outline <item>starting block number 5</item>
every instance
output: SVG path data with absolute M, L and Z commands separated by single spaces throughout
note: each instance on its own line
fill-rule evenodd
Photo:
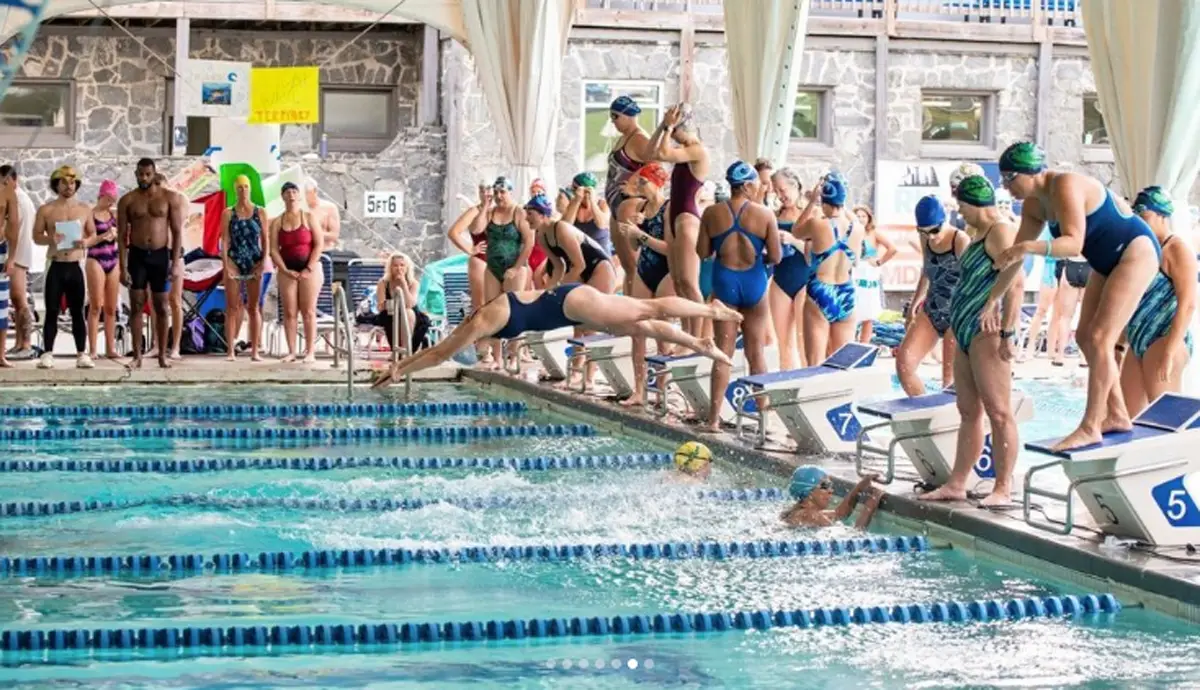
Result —
M 1200 527 L 1200 510 L 1196 506 L 1194 489 L 1200 488 L 1200 473 L 1195 473 L 1188 475 L 1181 475 L 1169 481 L 1154 487 L 1151 491 L 1154 500 L 1171 526 L 1176 527 Z

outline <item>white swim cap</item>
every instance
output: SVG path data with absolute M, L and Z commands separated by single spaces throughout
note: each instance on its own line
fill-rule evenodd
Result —
M 964 162 L 951 173 L 949 181 L 952 190 L 956 189 L 963 179 L 974 175 L 987 176 L 981 166 L 975 163 Z

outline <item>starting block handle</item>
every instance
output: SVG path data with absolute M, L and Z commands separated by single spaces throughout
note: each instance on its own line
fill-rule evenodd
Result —
M 751 393 L 747 395 L 742 399 L 741 403 L 736 406 L 736 433 L 738 438 L 742 439 L 742 417 L 748 417 L 752 419 L 757 418 L 758 424 L 758 447 L 761 448 L 766 445 L 766 414 L 762 406 L 758 406 L 760 411 L 756 413 L 747 412 L 745 409 L 749 402 L 769 395 L 769 391 L 764 390 Z
M 856 473 L 860 478 L 865 476 L 868 472 L 865 467 L 865 451 L 887 457 L 887 467 L 884 477 L 880 478 L 879 482 L 886 485 L 894 482 L 895 470 L 895 459 L 894 455 L 895 439 L 890 443 L 887 449 L 872 445 L 867 442 L 868 433 L 891 426 L 889 420 L 868 425 L 862 427 L 856 440 Z

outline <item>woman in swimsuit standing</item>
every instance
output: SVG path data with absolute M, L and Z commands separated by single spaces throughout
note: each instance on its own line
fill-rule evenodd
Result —
M 477 217 L 485 212 L 490 203 L 491 189 L 487 183 L 479 183 L 478 188 L 478 203 L 467 208 L 448 229 L 447 238 L 455 247 L 468 256 L 467 272 L 471 306 L 472 311 L 477 310 L 485 301 L 484 297 L 485 291 L 484 285 L 486 269 L 486 239 L 483 232 L 472 232 L 472 227 Z M 464 196 L 460 198 L 469 203 L 469 199 Z
M 865 228 L 861 257 L 853 273 L 855 285 L 855 319 L 859 326 L 858 342 L 866 344 L 870 344 L 873 336 L 873 323 L 883 311 L 882 278 L 880 268 L 896 255 L 897 249 L 888 237 L 877 230 L 873 213 L 867 206 L 855 206 L 853 212 L 857 220 Z
M 995 261 L 1005 286 L 1018 278 L 1025 254 L 1064 257 L 1082 253 L 1093 270 L 1084 292 L 1077 342 L 1089 366 L 1087 408 L 1078 428 L 1054 445 L 1056 452 L 1100 442 L 1104 433 L 1131 430 L 1132 421 L 1120 390 L 1120 379 L 1115 347 L 1140 301 L 1161 267 L 1161 246 L 1149 226 L 1100 182 L 1086 175 L 1048 170 L 1045 153 L 1035 144 L 1024 142 L 1009 146 L 999 160 L 1002 181 L 1016 199 L 1024 201 L 1021 224 L 1016 243 Z M 989 331 L 1000 331 L 999 305 L 992 301 L 983 318 Z M 1050 223 L 1051 242 L 1037 240 L 1045 223 Z
M 115 331 L 117 310 L 119 306 L 120 272 L 118 262 L 116 203 L 120 196 L 116 183 L 105 179 L 100 185 L 98 199 L 93 211 L 94 234 L 84 239 L 87 250 L 86 277 L 88 300 L 88 356 L 94 359 L 97 355 L 97 338 L 101 313 L 104 319 L 106 358 L 112 360 L 120 358 L 115 343 Z
M 528 263 L 534 243 L 533 232 L 528 226 L 523 209 L 518 205 L 512 195 L 512 186 L 508 179 L 502 176 L 496 179 L 492 186 L 492 195 L 489 203 L 472 223 L 472 234 L 484 233 L 486 246 L 485 302 L 490 301 L 502 293 L 523 290 L 528 278 Z M 492 357 L 483 363 L 491 362 L 491 368 L 499 368 L 501 360 L 500 341 L 493 341 L 487 349 L 491 350 Z
M 283 363 L 296 360 L 295 349 L 298 326 L 298 316 L 302 315 L 304 323 L 305 348 L 301 357 L 307 363 L 315 363 L 316 315 L 316 304 L 324 279 L 320 259 L 323 248 L 322 233 L 313 231 L 313 219 L 300 205 L 300 189 L 293 182 L 285 182 L 280 193 L 285 205 L 284 213 L 270 222 L 270 253 L 277 270 L 284 314 L 283 322 L 288 352 L 282 359 Z
M 261 285 L 265 268 L 264 260 L 269 243 L 268 232 L 269 223 L 266 211 L 253 203 L 250 198 L 251 182 L 247 176 L 239 175 L 235 181 L 235 205 L 223 212 L 221 220 L 222 235 L 221 239 L 226 301 L 226 323 L 225 338 L 228 351 L 227 360 L 236 360 L 236 343 L 239 335 L 243 310 L 248 314 L 251 361 L 260 361 L 259 344 L 262 329 L 260 303 Z
M 697 252 L 697 243 L 700 230 L 700 211 L 697 204 L 697 196 L 709 171 L 709 156 L 689 112 L 682 103 L 669 109 L 651 138 L 651 150 L 658 161 L 675 164 L 672 170 L 667 224 L 670 272 L 677 295 L 698 302 L 704 300 L 699 286 L 701 257 Z M 703 325 L 700 320 L 684 321 L 684 330 L 693 335 L 700 334 Z
M 623 192 L 624 183 L 639 170 L 644 162 L 652 160 L 649 137 L 637 120 L 642 108 L 630 97 L 624 95 L 615 99 L 610 106 L 610 120 L 621 136 L 614 144 L 608 158 L 606 185 L 604 193 L 608 208 L 612 210 L 618 209 L 627 198 Z M 632 294 L 633 280 L 633 268 L 637 260 L 637 249 L 624 237 L 619 235 L 614 238 L 614 249 L 621 265 L 624 269 L 623 294 Z
M 902 387 L 909 397 L 925 394 L 925 387 L 918 373 L 919 364 L 942 339 L 942 386 L 949 387 L 954 381 L 955 336 L 950 327 L 950 303 L 961 273 L 960 258 L 971 241 L 969 235 L 948 224 L 942 201 L 930 194 L 919 201 L 915 211 L 917 230 L 920 234 L 923 259 L 922 274 L 912 301 L 905 334 L 896 356 L 897 373 Z
M 847 194 L 845 183 L 839 177 L 826 177 L 811 193 L 820 199 L 822 216 L 810 218 L 794 231 L 796 236 L 809 241 L 811 253 L 808 300 L 805 304 L 804 319 L 805 352 L 809 366 L 819 365 L 834 351 L 854 339 L 855 288 L 850 276 L 857 254 L 851 247 L 861 246 L 864 230 L 846 219 L 844 210 Z
M 778 345 L 780 369 L 785 371 L 805 366 L 807 361 L 804 345 L 804 306 L 807 300 L 807 285 L 811 275 L 806 253 L 805 243 L 793 233 L 796 228 L 803 227 L 815 211 L 817 197 L 813 196 L 802 212 L 798 204 L 802 194 L 802 185 L 796 173 L 789 168 L 784 168 L 773 175 L 774 194 L 780 204 L 777 216 L 781 241 L 782 257 L 774 269 L 769 291 L 770 312 Z
M 1172 233 L 1170 219 L 1175 213 L 1173 201 L 1161 187 L 1153 186 L 1139 192 L 1132 208 L 1150 226 L 1162 248 L 1162 268 L 1146 291 L 1128 325 L 1125 334 L 1130 352 L 1121 366 L 1121 389 L 1130 414 L 1136 416 L 1152 401 L 1164 393 L 1182 391 L 1182 377 L 1192 353 L 1192 340 L 1189 329 L 1196 306 L 1197 282 L 1197 257 L 1187 240 Z

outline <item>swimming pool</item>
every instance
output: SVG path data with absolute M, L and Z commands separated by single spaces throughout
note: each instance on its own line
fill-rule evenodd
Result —
M 471 385 L 424 384 L 416 388 L 416 403 L 497 403 L 471 412 L 415 408 L 415 415 L 292 414 L 278 407 L 249 419 L 144 419 L 109 409 L 99 417 L 3 418 L 3 429 L 72 430 L 94 437 L 109 429 L 282 429 L 260 439 L 142 437 L 2 440 L 13 456 L 64 469 L 7 471 L 0 485 L 0 504 L 132 501 L 109 509 L 58 515 L 0 515 L 0 557 L 176 555 L 180 570 L 147 572 L 151 560 L 109 569 L 102 559 L 62 561 L 0 574 L 0 630 L 43 631 L 44 642 L 56 631 L 162 630 L 246 630 L 313 626 L 335 636 L 358 624 L 445 622 L 635 620 L 638 614 L 889 607 L 917 603 L 1023 600 L 1081 593 L 1079 587 L 961 550 L 937 548 L 844 553 L 856 533 L 845 527 L 802 533 L 781 529 L 776 519 L 783 503 L 736 490 L 783 486 L 782 479 L 722 462 L 703 488 L 667 482 L 662 446 L 650 439 L 579 429 L 580 421 L 552 410 L 506 405 L 518 399 Z M 1011 685 L 1067 687 L 1186 683 L 1200 679 L 1200 635 L 1183 622 L 1133 607 L 1119 613 L 979 622 L 778 627 L 720 632 L 574 636 L 514 640 L 260 647 L 253 644 L 163 649 L 124 648 L 114 635 L 111 650 L 0 651 L 4 686 L 169 687 L 656 687 L 937 687 Z M 344 393 L 337 387 L 242 387 L 55 389 L 6 393 L 5 404 L 75 405 L 193 404 L 233 405 L 330 404 Z M 487 429 L 526 425 L 567 430 L 558 435 L 450 437 L 286 437 L 286 429 L 427 429 L 454 426 Z M 248 568 L 245 561 L 286 552 L 300 557 L 296 565 Z M 819 542 L 843 553 L 800 555 L 794 541 Z M 582 545 L 635 545 L 631 554 L 583 552 Z M 217 567 L 188 571 L 185 557 L 200 554 Z M 517 461 L 540 456 L 560 458 L 552 470 Z M 361 559 L 369 552 L 375 564 L 338 567 L 338 558 Z M 289 460 L 340 460 L 294 470 Z M 363 393 L 354 402 L 399 402 L 394 398 Z M 388 501 L 409 501 L 408 509 L 384 509 Z M 469 549 L 460 560 L 441 550 Z

